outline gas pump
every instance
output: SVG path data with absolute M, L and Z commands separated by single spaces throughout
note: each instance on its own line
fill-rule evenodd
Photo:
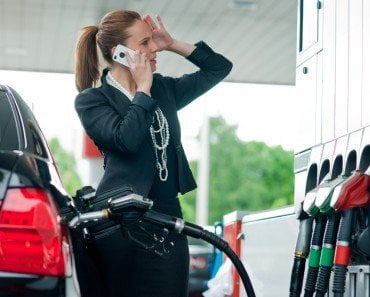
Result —
M 358 170 L 353 172 L 353 174 L 342 184 L 335 189 L 331 201 L 331 205 L 336 211 L 341 212 L 342 216 L 335 253 L 334 266 L 334 277 L 332 290 L 335 296 L 338 297 L 343 296 L 345 289 L 345 284 L 347 268 L 350 262 L 350 258 L 352 249 L 352 237 L 355 235 L 354 232 L 356 213 L 361 212 L 362 208 L 369 205 L 370 197 L 369 191 L 370 183 L 370 168 L 364 173 Z M 356 241 L 362 246 L 369 246 L 370 242 L 363 237 L 361 241 Z M 370 225 L 361 227 L 361 234 L 368 233 L 370 232 Z M 370 257 L 370 252 L 366 254 Z
M 291 278 L 290 291 L 290 296 L 300 296 L 305 276 L 305 262 L 308 257 L 308 270 L 305 282 L 305 296 L 325 296 L 328 291 L 330 277 L 333 270 L 333 285 L 332 290 L 335 297 L 340 297 L 344 296 L 348 268 L 364 262 L 367 266 L 370 255 L 370 233 L 369 229 L 370 217 L 369 205 L 370 199 L 369 189 L 370 185 L 370 168 L 365 172 L 356 169 L 350 176 L 343 175 L 330 179 L 327 175 L 320 184 L 306 194 L 305 198 L 301 204 L 301 209 L 297 212 L 300 223 Z M 126 188 L 112 191 L 102 199 L 89 193 L 75 200 L 77 205 L 73 217 L 66 220 L 72 229 L 82 226 L 83 233 L 88 237 L 88 227 L 92 224 L 96 224 L 104 220 L 113 221 L 120 225 L 134 240 L 148 249 L 159 254 L 170 252 L 165 248 L 166 235 L 170 232 L 180 233 L 207 241 L 227 255 L 235 266 L 238 271 L 248 296 L 255 296 L 254 290 L 246 270 L 238 257 L 223 239 L 205 230 L 199 226 L 186 222 L 182 219 L 173 217 L 150 210 L 154 202 L 141 196 L 131 193 Z M 143 222 L 157 226 L 163 232 L 156 234 L 152 234 L 151 241 L 141 241 L 131 229 Z M 353 262 L 354 255 L 366 261 Z
M 305 292 L 305 297 L 313 296 L 320 297 L 325 296 L 328 290 L 330 275 L 333 266 L 333 286 L 332 290 L 335 297 L 339 297 L 343 296 L 345 289 L 346 276 L 353 249 L 355 246 L 356 252 L 366 256 L 370 256 L 370 230 L 369 226 L 370 220 L 369 204 L 370 198 L 369 190 L 370 184 L 370 166 L 365 173 L 359 170 L 354 171 L 350 176 L 341 175 L 333 179 L 329 179 L 325 177 L 323 182 L 319 184 L 316 188 L 307 193 L 303 203 L 303 209 L 306 214 L 315 221 L 315 225 L 311 241 L 309 256 L 309 266 L 306 279 Z M 300 296 L 300 291 L 292 291 L 292 287 L 299 288 L 303 284 L 291 286 L 290 296 Z M 297 242 L 301 240 L 302 235 L 299 231 Z M 295 267 L 293 265 L 292 278 L 294 282 L 293 276 Z M 364 212 L 367 212 L 367 224 L 366 221 Z M 299 281 L 303 281 L 303 276 Z

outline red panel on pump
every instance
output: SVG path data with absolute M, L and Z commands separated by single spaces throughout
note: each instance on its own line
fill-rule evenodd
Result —
M 102 158 L 102 156 L 100 152 L 92 140 L 88 137 L 86 133 L 84 133 L 83 136 L 83 149 L 82 156 L 86 158 Z
M 242 223 L 242 217 L 244 216 L 244 212 L 237 211 L 228 215 L 227 223 L 224 216 L 224 238 L 228 243 L 230 247 L 235 253 L 239 258 L 241 254 L 241 247 L 240 240 L 241 240 L 240 236 Z M 240 292 L 239 288 L 240 284 L 240 278 L 239 274 L 233 266 L 233 292 L 232 297 L 240 297 Z

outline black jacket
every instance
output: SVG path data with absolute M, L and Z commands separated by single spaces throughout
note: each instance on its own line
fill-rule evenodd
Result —
M 196 48 L 187 59 L 199 67 L 199 71 L 176 78 L 166 77 L 154 73 L 151 91 L 151 97 L 141 92 L 137 92 L 131 102 L 125 95 L 115 88 L 106 83 L 107 70 L 104 70 L 101 80 L 102 85 L 97 88 L 90 88 L 83 91 L 76 97 L 75 107 L 84 128 L 90 137 L 104 154 L 105 173 L 98 188 L 98 193 L 117 187 L 127 185 L 132 187 L 133 191 L 146 197 L 152 185 L 156 169 L 156 164 L 154 149 L 149 130 L 152 121 L 155 108 L 159 106 L 166 117 L 170 128 L 170 136 L 175 146 L 178 162 L 179 189 L 181 193 L 185 193 L 195 188 L 196 184 L 193 177 L 181 143 L 180 127 L 177 115 L 177 111 L 188 104 L 218 83 L 231 71 L 232 65 L 230 61 L 215 52 L 203 42 L 199 42 Z

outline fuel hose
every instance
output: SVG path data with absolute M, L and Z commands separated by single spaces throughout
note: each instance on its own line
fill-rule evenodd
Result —
M 320 260 L 320 265 L 316 285 L 316 297 L 325 297 L 328 290 L 330 277 L 331 269 L 333 265 L 333 261 L 338 230 L 340 219 L 340 214 L 336 212 L 328 215 L 328 220 L 326 226 L 321 255 Z
M 76 216 L 69 220 L 68 226 L 74 230 L 80 223 L 87 224 L 91 221 L 95 223 L 101 220 L 112 220 L 117 221 L 124 226 L 131 226 L 141 221 L 144 221 L 160 227 L 168 231 L 187 235 L 191 237 L 201 239 L 211 244 L 226 254 L 234 265 L 238 272 L 245 289 L 248 297 L 256 297 L 254 289 L 246 270 L 239 258 L 225 240 L 215 234 L 208 231 L 197 225 L 187 222 L 180 218 L 174 217 L 151 210 L 152 201 L 141 196 L 133 193 L 126 195 L 120 195 L 120 191 L 116 191 L 114 196 L 110 197 L 107 207 L 100 210 L 82 213 L 76 211 Z
M 68 222 L 68 226 L 74 230 L 80 223 L 96 222 L 103 220 L 117 220 L 124 224 L 141 221 L 144 221 L 176 233 L 183 234 L 206 241 L 226 254 L 234 265 L 240 276 L 248 297 L 254 297 L 256 296 L 251 282 L 246 270 L 239 258 L 226 242 L 220 237 L 204 229 L 200 226 L 186 222 L 180 218 L 174 217 L 148 209 L 145 201 L 138 201 L 132 197 L 121 203 L 112 203 L 111 207 L 106 209 L 80 214 L 78 214 Z
M 305 217 L 300 219 L 299 228 L 294 256 L 294 260 L 292 269 L 290 285 L 289 292 L 289 297 L 296 297 L 300 296 L 302 288 L 303 281 L 305 268 L 305 265 L 309 250 L 311 235 L 312 231 L 313 219 L 312 217 Z
M 338 233 L 338 237 L 336 246 L 334 262 L 333 271 L 334 274 L 333 279 L 333 285 L 332 290 L 334 297 L 343 297 L 345 290 L 345 285 L 347 268 L 349 264 L 351 252 L 352 236 L 352 230 L 354 214 L 355 209 L 351 209 L 345 210 L 342 214 Z
M 308 265 L 308 270 L 306 278 L 305 288 L 305 292 L 304 297 L 311 297 L 314 295 L 317 278 L 319 270 L 320 259 L 323 239 L 327 221 L 327 216 L 323 215 L 319 215 L 315 217 L 315 224 L 314 231 L 312 237 Z
M 246 270 L 239 258 L 235 253 L 230 247 L 227 242 L 218 236 L 208 231 L 197 225 L 186 222 L 184 220 L 151 210 L 147 210 L 143 215 L 141 219 L 148 222 L 152 223 L 158 226 L 167 228 L 171 231 L 178 233 L 184 234 L 192 237 L 201 239 L 211 244 L 226 254 L 234 265 L 238 272 L 243 284 L 246 291 L 248 297 L 254 297 L 256 296 L 251 282 Z

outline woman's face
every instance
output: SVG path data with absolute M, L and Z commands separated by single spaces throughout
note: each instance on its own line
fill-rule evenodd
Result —
M 156 53 L 158 49 L 156 44 L 153 39 L 153 35 L 151 27 L 143 20 L 137 20 L 127 31 L 130 37 L 127 39 L 126 46 L 133 50 L 138 50 L 142 53 L 145 53 L 150 62 L 152 72 L 156 71 Z

